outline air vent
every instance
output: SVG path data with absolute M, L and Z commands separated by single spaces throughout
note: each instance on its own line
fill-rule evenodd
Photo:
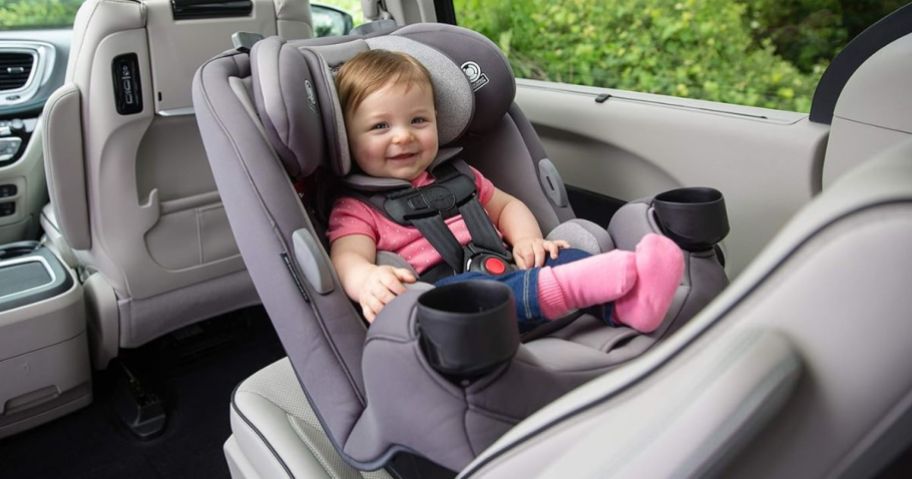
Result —
M 35 56 L 31 53 L 9 52 L 0 52 L 0 91 L 7 90 L 13 90 L 21 88 L 25 86 L 32 72 L 35 60 Z

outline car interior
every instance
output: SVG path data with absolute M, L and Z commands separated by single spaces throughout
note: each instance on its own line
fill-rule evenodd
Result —
M 488 38 L 458 25 L 450 2 L 415 0 L 361 1 L 365 23 L 355 27 L 345 11 L 297 0 L 214 2 L 148 0 L 85 0 L 71 29 L 0 31 L 0 459 L 0 466 L 14 477 L 175 477 L 205 474 L 243 478 L 302 477 L 900 477 L 909 466 L 912 417 L 907 285 L 912 270 L 905 240 L 912 235 L 912 107 L 905 92 L 912 43 L 912 6 L 904 5 L 851 40 L 822 75 L 809 114 L 514 77 L 505 53 Z M 410 52 L 431 71 L 439 113 L 442 164 L 469 163 L 532 208 L 543 230 L 591 252 L 632 248 L 648 231 L 668 235 L 685 250 L 686 272 L 662 328 L 650 335 L 603 324 L 586 310 L 519 336 L 498 289 L 469 282 L 436 288 L 424 283 L 400 296 L 369 327 L 340 287 L 324 237 L 326 205 L 316 184 L 331 177 L 373 192 L 392 187 L 353 173 L 332 75 L 348 58 L 369 48 Z M 315 26 L 317 14 L 334 18 L 329 36 Z

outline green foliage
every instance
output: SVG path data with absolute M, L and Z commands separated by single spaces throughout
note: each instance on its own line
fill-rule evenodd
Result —
M 842 23 L 843 15 L 839 0 L 755 0 L 747 3 L 747 12 L 746 16 L 755 41 L 760 42 L 767 38 L 775 47 L 775 52 L 804 72 L 811 72 L 819 65 L 826 65 L 847 40 L 847 33 Z
M 325 5 L 335 7 L 344 11 L 352 15 L 353 19 L 353 26 L 356 27 L 364 22 L 362 11 L 361 0 L 311 0 L 311 4 Z
M 76 12 L 83 0 L 0 0 L 0 29 L 23 28 L 41 28 L 66 26 L 71 25 Z
M 909 0 L 840 0 L 843 13 L 843 23 L 848 34 L 848 38 L 852 39 L 876 21 L 897 9 L 906 4 Z
M 814 88 L 825 66 L 815 53 L 807 54 L 810 66 L 807 74 L 776 53 L 776 44 L 770 39 L 757 40 L 750 27 L 752 21 L 746 5 L 728 0 L 567 0 L 560 2 L 545 0 L 455 0 L 458 23 L 485 34 L 505 51 L 516 73 L 520 77 L 648 92 L 789 110 L 808 111 Z M 770 13 L 756 7 L 749 12 L 757 18 Z M 823 35 L 828 43 L 834 35 Z

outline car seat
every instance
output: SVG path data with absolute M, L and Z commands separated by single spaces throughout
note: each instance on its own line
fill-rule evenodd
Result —
M 419 24 L 359 37 L 291 42 L 272 37 L 257 43 L 249 53 L 231 52 L 205 63 L 194 80 L 194 104 L 212 169 L 242 255 L 308 399 L 335 449 L 351 464 L 361 469 L 377 469 L 399 452 L 413 452 L 454 471 L 461 468 L 517 422 L 564 393 L 638 355 L 683 324 L 727 284 L 714 243 L 728 230 L 719 198 L 704 190 L 671 192 L 667 197 L 634 202 L 609 225 L 610 237 L 599 227 L 574 218 L 558 174 L 544 153 L 531 126 L 512 101 L 516 86 L 508 63 L 496 46 L 484 37 L 463 28 L 439 24 Z M 488 326 L 500 325 L 505 340 L 466 357 L 446 344 L 427 345 L 419 341 L 418 322 L 428 338 L 429 315 L 417 322 L 415 311 L 419 298 L 465 298 L 486 296 L 484 287 L 467 283 L 423 293 L 422 288 L 410 290 L 388 305 L 368 329 L 343 291 L 330 265 L 321 232 L 319 202 L 309 200 L 308 181 L 325 174 L 344 176 L 350 172 L 348 146 L 332 76 L 333 69 L 358 52 L 373 47 L 411 53 L 432 72 L 439 115 L 440 142 L 449 154 L 455 151 L 500 186 L 529 205 L 544 231 L 575 237 L 597 249 L 619 247 L 630 248 L 648 231 L 664 231 L 687 247 L 685 277 L 662 327 L 650 336 L 625 328 L 610 328 L 586 313 L 569 322 L 554 323 L 525 344 L 517 344 L 515 324 L 496 316 Z M 711 211 L 714 221 L 687 223 L 708 226 L 691 232 L 668 220 L 658 225 L 656 210 L 673 210 L 689 200 L 695 192 L 700 204 L 680 214 Z M 445 356 L 476 374 L 466 379 L 463 369 L 434 370 Z M 478 339 L 502 336 L 481 332 Z M 677 215 L 661 213 L 657 216 L 670 220 Z
M 313 36 L 308 0 L 259 0 L 223 6 L 164 0 L 88 0 L 79 9 L 75 21 L 65 83 L 48 101 L 41 121 L 50 200 L 40 219 L 50 244 L 79 271 L 85 284 L 94 367 L 103 369 L 120 348 L 136 347 L 187 324 L 260 302 L 230 232 L 192 113 L 191 80 L 200 63 L 233 46 L 230 35 L 240 29 L 297 39 Z

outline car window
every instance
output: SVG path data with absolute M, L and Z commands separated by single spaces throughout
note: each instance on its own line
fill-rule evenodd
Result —
M 314 31 L 316 36 L 338 36 L 347 34 L 351 29 L 363 23 L 363 18 L 361 4 L 361 0 L 323 0 L 318 3 L 311 2 L 311 8 Z
M 0 29 L 46 28 L 63 27 L 72 25 L 75 14 L 83 0 L 0 0 Z
M 558 2 L 547 0 L 453 0 L 458 23 L 488 36 L 506 52 L 517 77 L 597 86 L 805 112 L 809 111 L 815 86 L 829 62 L 849 40 L 878 19 L 906 3 L 902 0 L 569 0 Z

